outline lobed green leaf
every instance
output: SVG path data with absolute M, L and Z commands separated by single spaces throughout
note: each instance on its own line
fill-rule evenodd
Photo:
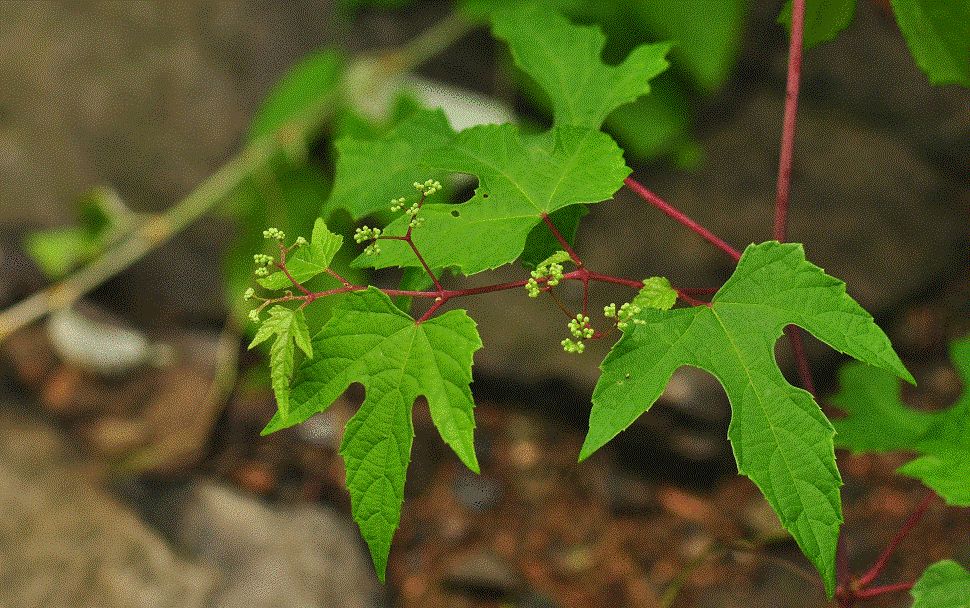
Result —
M 662 73 L 669 65 L 665 58 L 672 45 L 666 43 L 637 46 L 622 63 L 615 66 L 607 65 L 601 58 L 606 39 L 598 27 L 574 25 L 558 13 L 534 3 L 527 3 L 500 10 L 493 15 L 493 34 L 508 44 L 516 64 L 542 88 L 552 101 L 555 126 L 570 125 L 598 129 L 613 110 L 648 93 L 650 79 Z
M 607 134 L 585 128 L 559 127 L 539 135 L 523 135 L 513 124 L 477 126 L 461 132 L 452 143 L 428 154 L 429 164 L 438 169 L 476 175 L 480 181 L 474 197 L 462 204 L 428 204 L 420 211 L 425 224 L 413 231 L 412 238 L 429 265 L 434 268 L 454 267 L 468 276 L 512 262 L 522 254 L 531 230 L 542 222 L 542 216 L 572 205 L 598 202 L 612 197 L 630 171 L 625 165 L 621 150 Z M 385 241 L 379 255 L 358 257 L 354 265 L 381 268 L 397 266 L 405 267 L 419 265 L 409 246 L 401 241 Z M 407 217 L 390 224 L 384 232 L 389 235 L 403 235 L 407 229 Z
M 395 306 L 390 298 L 375 288 L 349 293 L 311 343 L 316 357 L 305 361 L 296 374 L 291 395 L 291 406 L 287 412 L 281 408 L 263 431 L 264 435 L 302 422 L 311 416 L 326 409 L 355 381 L 365 385 L 366 400 L 347 424 L 340 450 L 347 469 L 347 483 L 352 502 L 352 513 L 369 547 L 379 578 L 384 578 L 391 540 L 400 520 L 405 475 L 410 458 L 413 429 L 411 414 L 414 401 L 421 395 L 427 399 L 432 419 L 442 438 L 468 467 L 478 473 L 473 437 L 474 421 L 470 385 L 473 353 L 482 346 L 474 323 L 463 310 L 450 311 L 419 324 Z
M 711 305 L 669 310 L 644 309 L 601 364 L 602 374 L 594 392 L 589 431 L 579 457 L 585 459 L 648 410 L 659 397 L 672 374 L 683 365 L 695 366 L 713 373 L 724 387 L 734 410 L 728 433 L 740 473 L 752 478 L 803 551 L 821 573 L 830 595 L 835 585 L 835 547 L 842 518 L 839 491 L 842 482 L 835 462 L 832 427 L 810 394 L 789 384 L 776 365 L 773 348 L 787 324 L 799 325 L 840 352 L 913 380 L 870 315 L 845 293 L 845 285 L 806 260 L 801 245 L 771 242 L 748 246 L 730 280 L 714 295 Z

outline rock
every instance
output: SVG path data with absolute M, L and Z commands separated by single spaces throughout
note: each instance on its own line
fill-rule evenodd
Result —
M 180 543 L 189 551 L 222 573 L 223 578 L 215 592 L 212 605 L 221 608 L 273 607 L 278 606 L 367 608 L 376 605 L 379 598 L 378 586 L 370 560 L 366 557 L 357 530 L 346 517 L 320 505 L 273 505 L 215 482 L 198 482 L 183 507 L 176 531 Z
M 14 414 L 0 403 L 0 520 L 0 606 L 51 608 L 82 606 L 113 608 L 186 608 L 207 606 L 215 582 L 214 573 L 175 554 L 157 534 L 145 526 L 137 516 L 102 489 L 91 464 L 79 458 L 53 429 Z
M 485 475 L 477 475 L 461 467 L 453 484 L 453 489 L 456 497 L 463 506 L 474 511 L 483 512 L 490 510 L 498 504 L 502 497 L 503 492 L 501 483 Z

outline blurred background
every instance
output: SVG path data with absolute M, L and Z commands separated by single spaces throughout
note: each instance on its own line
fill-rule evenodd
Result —
M 260 438 L 259 431 L 275 410 L 262 352 L 246 350 L 241 298 L 262 228 L 282 224 L 290 235 L 307 234 L 333 179 L 334 141 L 343 135 L 378 136 L 416 104 L 443 105 L 454 126 L 514 119 L 527 126 L 549 124 L 546 103 L 484 28 L 470 24 L 413 72 L 355 87 L 320 130 L 300 168 L 271 166 L 275 195 L 249 179 L 181 232 L 62 311 L 0 342 L 0 606 L 270 606 L 759 607 L 827 605 L 813 573 L 751 483 L 737 476 L 726 433 L 730 409 L 717 380 L 695 369 L 679 370 L 658 405 L 589 461 L 576 465 L 601 357 L 610 346 L 599 342 L 581 357 L 562 353 L 562 320 L 518 291 L 466 302 L 486 344 L 474 361 L 480 476 L 464 470 L 438 438 L 423 403 L 414 408 L 416 433 L 402 522 L 391 553 L 387 586 L 379 585 L 350 514 L 338 448 L 343 426 L 363 397 L 355 386 L 334 407 L 297 428 Z M 3 2 L 0 12 L 0 310 L 93 260 L 177 203 L 273 122 L 265 101 L 292 67 L 374 56 L 398 47 L 453 11 L 451 3 L 298 0 L 290 2 Z M 875 315 L 920 383 L 905 395 L 916 407 L 939 408 L 955 401 L 962 388 L 947 358 L 947 343 L 970 332 L 968 249 L 970 97 L 959 87 L 931 87 L 915 65 L 884 1 L 860 0 L 855 21 L 837 40 L 806 53 L 793 182 L 791 239 L 804 242 L 809 258 L 848 283 L 850 293 Z M 739 248 L 770 237 L 788 38 L 776 19 L 781 3 L 764 0 L 679 3 L 696 20 L 658 9 L 659 1 L 561 2 L 573 21 L 600 24 L 609 36 L 606 58 L 619 61 L 634 45 L 676 38 L 671 70 L 655 81 L 653 94 L 611 115 L 605 127 L 623 146 L 635 178 Z M 665 275 L 678 285 L 717 286 L 732 272 L 729 259 L 622 190 L 613 202 L 594 207 L 577 234 L 577 248 L 596 270 L 634 277 Z M 851 563 L 865 569 L 922 494 L 919 484 L 891 475 L 901 459 L 840 455 Z M 970 559 L 970 516 L 936 506 L 887 571 L 888 581 L 914 577 L 936 558 Z M 822 398 L 834 391 L 841 356 L 809 338 L 808 348 Z M 489 283 L 523 277 L 521 266 L 491 273 Z M 872 606 L 909 606 L 906 597 L 888 597 Z M 784 370 L 792 368 L 783 342 L 776 352 Z

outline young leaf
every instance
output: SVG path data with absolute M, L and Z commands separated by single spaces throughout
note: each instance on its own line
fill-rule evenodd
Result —
M 602 373 L 594 392 L 589 431 L 579 457 L 583 460 L 633 422 L 657 400 L 674 371 L 685 364 L 703 368 L 719 379 L 731 401 L 733 412 L 729 435 L 740 473 L 752 478 L 806 555 L 820 571 L 830 595 L 835 585 L 834 559 L 839 527 L 842 521 L 839 491 L 841 480 L 835 461 L 832 427 L 808 392 L 790 385 L 777 367 L 773 349 L 785 326 L 793 323 L 807 330 L 837 350 L 911 380 L 911 376 L 895 354 L 885 334 L 875 325 L 871 316 L 846 294 L 845 285 L 806 260 L 801 245 L 770 242 L 747 247 L 733 275 L 713 298 L 711 305 L 662 311 L 644 308 L 601 365 Z
M 902 402 L 897 381 L 890 374 L 858 364 L 847 364 L 840 372 L 841 390 L 830 400 L 849 415 L 845 418 L 834 422 L 837 446 L 849 448 L 856 452 L 916 451 L 920 456 L 899 469 L 900 473 L 919 479 L 953 506 L 970 506 L 970 398 L 970 337 L 954 342 L 951 346 L 951 357 L 965 388 L 957 402 L 947 410 L 930 413 L 912 409 Z
M 463 310 L 453 310 L 419 324 L 393 304 L 390 298 L 375 288 L 348 294 L 312 342 L 317 358 L 305 361 L 297 373 L 291 394 L 292 406 L 288 411 L 279 410 L 263 431 L 264 435 L 302 422 L 317 412 L 323 412 L 355 381 L 364 384 L 367 399 L 347 424 L 340 450 L 347 468 L 347 483 L 352 499 L 352 512 L 368 545 L 379 577 L 383 581 L 391 540 L 399 523 L 405 476 L 413 437 L 412 406 L 418 396 L 426 397 L 434 423 L 443 439 L 472 471 L 479 472 L 473 441 L 473 403 L 470 388 L 473 353 L 482 346 L 474 323 Z
M 663 72 L 669 65 L 665 58 L 672 45 L 664 43 L 637 46 L 623 63 L 616 66 L 606 65 L 601 56 L 606 39 L 598 27 L 576 26 L 555 11 L 541 8 L 538 4 L 528 3 L 498 11 L 493 18 L 493 35 L 507 42 L 517 66 L 532 78 L 552 100 L 555 125 L 571 125 L 598 129 L 613 110 L 648 93 L 650 79 Z
M 856 0 L 806 0 L 803 35 L 803 44 L 805 48 L 812 48 L 820 44 L 834 39 L 839 33 L 850 25 L 854 17 L 856 6 Z M 792 0 L 787 0 L 778 18 L 778 23 L 784 25 L 790 34 L 791 28 Z
M 609 198 L 622 186 L 623 180 L 630 172 L 616 143 L 607 134 L 583 128 L 559 127 L 539 135 L 522 135 L 514 125 L 481 125 L 461 132 L 450 145 L 430 153 L 429 161 L 434 167 L 448 171 L 475 174 L 480 180 L 473 198 L 461 204 L 428 204 L 419 213 L 425 224 L 413 231 L 412 237 L 428 264 L 434 268 L 457 267 L 465 276 L 510 263 L 522 254 L 530 231 L 542 221 L 542 215 L 579 203 L 595 203 Z M 372 256 L 362 256 L 353 264 L 368 267 L 413 266 L 418 264 L 408 245 L 402 241 L 382 241 L 382 253 Z M 403 235 L 407 228 L 407 218 L 401 218 L 388 226 L 384 234 Z
M 281 412 L 289 412 L 290 382 L 293 374 L 294 362 L 294 343 L 302 350 L 307 357 L 311 357 L 313 352 L 306 320 L 302 309 L 291 309 L 277 304 L 269 310 L 269 317 L 258 328 L 249 348 L 251 349 L 275 335 L 275 339 L 270 349 L 270 358 L 271 380 L 278 407 Z
M 326 271 L 343 242 L 343 237 L 329 231 L 324 221 L 318 217 L 314 224 L 310 242 L 306 245 L 297 249 L 287 257 L 286 266 L 291 276 L 298 282 L 303 283 Z M 289 278 L 280 270 L 266 277 L 256 280 L 262 287 L 272 290 L 277 290 L 293 286 Z
M 365 140 L 345 137 L 335 142 L 338 155 L 335 169 L 334 188 L 323 208 L 323 217 L 337 209 L 346 209 L 355 220 L 379 211 L 386 211 L 392 199 L 407 194 L 413 182 L 441 178 L 441 172 L 434 172 L 424 161 L 428 151 L 446 144 L 454 135 L 442 110 L 419 110 L 407 117 L 386 134 L 375 139 Z
M 970 4 L 965 0 L 891 0 L 896 19 L 912 55 L 920 69 L 928 75 L 930 83 L 937 85 L 954 84 L 970 87 Z
M 941 560 L 929 566 L 911 590 L 911 594 L 914 600 L 912 608 L 970 608 L 970 572 L 958 563 L 951 560 Z

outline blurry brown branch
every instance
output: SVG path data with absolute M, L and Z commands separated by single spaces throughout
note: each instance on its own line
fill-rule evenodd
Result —
M 263 169 L 275 157 L 293 149 L 293 141 L 310 142 L 332 117 L 335 107 L 348 86 L 343 86 L 318 99 L 308 108 L 273 132 L 252 142 L 184 198 L 162 213 L 151 215 L 127 235 L 111 245 L 98 257 L 72 274 L 0 312 L 0 343 L 15 332 L 55 310 L 66 308 L 88 293 L 176 235 L 227 197 L 245 180 Z M 455 13 L 438 22 L 401 47 L 374 57 L 359 57 L 348 68 L 347 73 L 359 77 L 362 71 L 367 72 L 366 82 L 375 85 L 391 76 L 410 70 L 449 46 L 467 32 L 471 26 Z

